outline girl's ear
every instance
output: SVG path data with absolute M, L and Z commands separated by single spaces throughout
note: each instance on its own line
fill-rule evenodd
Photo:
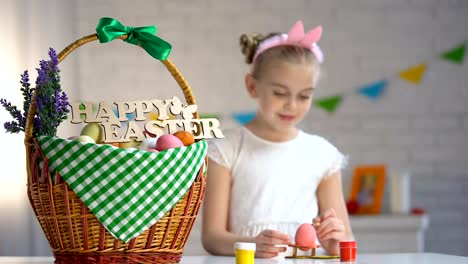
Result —
M 256 98 L 257 97 L 257 93 L 256 84 L 255 80 L 251 74 L 247 74 L 245 77 L 245 85 L 249 94 L 252 98 Z

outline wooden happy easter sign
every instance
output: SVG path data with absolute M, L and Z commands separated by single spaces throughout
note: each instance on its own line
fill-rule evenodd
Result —
M 129 142 L 133 139 L 137 141 L 142 141 L 148 137 L 158 137 L 164 134 L 166 129 L 169 135 L 179 130 L 184 130 L 193 134 L 196 139 L 219 138 L 224 137 L 219 127 L 220 123 L 217 119 L 213 118 L 193 119 L 194 113 L 198 110 L 197 105 L 184 105 L 175 95 L 172 99 L 158 100 L 122 101 L 113 103 L 112 105 L 106 102 L 100 102 L 96 113 L 93 112 L 93 103 L 74 102 L 70 102 L 72 118 L 71 123 L 78 124 L 83 122 L 88 123 L 99 123 L 103 129 L 103 143 L 125 142 Z M 155 109 L 158 113 L 156 120 L 146 120 L 145 114 L 151 113 Z M 180 115 L 182 119 L 170 119 L 169 113 L 174 116 Z M 129 120 L 126 114 L 134 114 L 134 120 Z M 145 121 L 143 128 L 138 125 L 143 121 Z M 126 122 L 126 126 L 122 125 Z

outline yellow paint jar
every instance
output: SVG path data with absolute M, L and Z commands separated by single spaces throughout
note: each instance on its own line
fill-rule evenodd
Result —
M 236 264 L 254 264 L 255 262 L 255 256 L 256 244 L 252 243 L 236 242 L 234 246 L 236 260 Z

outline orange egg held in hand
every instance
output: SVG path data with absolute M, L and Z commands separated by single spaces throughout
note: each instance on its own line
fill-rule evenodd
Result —
M 173 134 L 175 136 L 181 140 L 183 142 L 184 146 L 188 146 L 194 143 L 195 141 L 193 134 L 187 131 L 185 131 L 181 130 L 183 131 L 178 131 Z
M 295 244 L 300 247 L 301 250 L 308 250 L 311 248 L 315 247 L 316 233 L 315 229 L 313 225 L 309 223 L 305 223 L 300 225 L 296 232 L 295 237 Z

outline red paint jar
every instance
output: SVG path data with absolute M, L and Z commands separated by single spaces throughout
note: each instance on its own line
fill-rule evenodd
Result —
M 357 245 L 356 241 L 343 241 L 339 243 L 340 247 L 340 261 L 343 262 L 352 261 L 356 261 L 357 253 Z

